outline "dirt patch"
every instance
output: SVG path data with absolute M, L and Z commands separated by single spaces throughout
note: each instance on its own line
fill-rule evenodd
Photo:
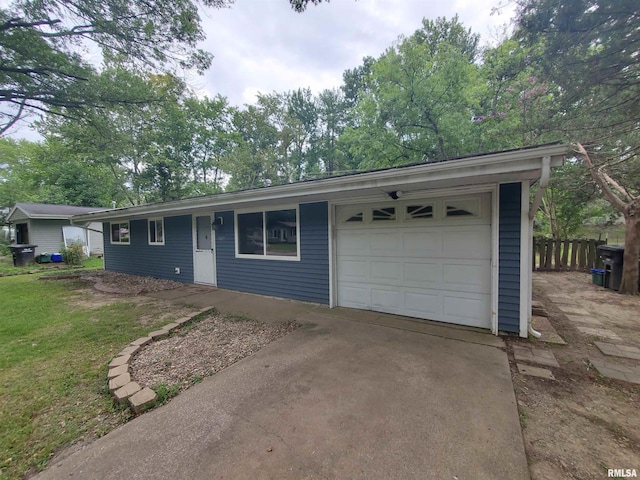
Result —
M 590 366 L 588 359 L 604 359 L 629 365 L 640 365 L 640 361 L 616 359 L 602 355 L 592 342 L 609 340 L 583 334 L 576 327 L 548 296 L 567 295 L 583 310 L 602 323 L 601 327 L 619 334 L 622 344 L 640 346 L 640 297 L 624 296 L 591 284 L 591 275 L 577 272 L 561 273 L 534 273 L 534 299 L 541 301 L 547 307 L 550 322 L 567 343 L 566 347 L 534 341 L 537 347 L 553 351 L 562 368 L 554 370 L 556 382 L 518 374 L 510 347 L 530 341 L 514 338 L 508 340 L 514 382 L 529 464 L 533 480 L 560 478 L 588 480 L 607 478 L 607 468 L 635 469 L 640 473 L 640 386 L 603 378 Z
M 290 332 L 299 326 L 294 322 L 274 324 L 239 318 L 213 315 L 177 331 L 171 337 L 150 343 L 132 359 L 131 366 L 132 378 L 143 387 L 154 387 L 160 385 L 177 386 L 181 391 L 245 357 L 254 353 L 272 341 Z

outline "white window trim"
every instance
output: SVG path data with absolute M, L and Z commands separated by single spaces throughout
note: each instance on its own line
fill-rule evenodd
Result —
M 165 235 L 166 237 L 164 226 L 164 217 L 158 217 L 154 218 L 149 218 L 147 221 L 148 244 L 149 245 L 165 245 Z M 162 228 L 162 233 L 163 233 L 161 242 L 156 241 L 152 241 L 151 236 L 151 231 L 150 226 L 151 222 L 157 222 L 161 222 Z M 156 228 L 156 238 L 157 236 L 157 226 Z
M 271 208 L 253 209 L 243 209 L 234 211 L 234 232 L 235 254 L 235 258 L 266 260 L 291 261 L 301 261 L 300 250 L 300 218 L 299 205 L 288 205 L 286 206 L 275 206 Z M 266 227 L 266 213 L 271 212 L 285 210 L 295 210 L 296 214 L 296 246 L 297 256 L 289 256 L 267 255 L 266 252 L 268 236 L 268 230 Z M 239 249 L 238 243 L 239 239 L 238 230 L 238 215 L 248 213 L 262 213 L 263 229 L 263 255 L 249 254 L 242 254 L 238 253 Z
M 130 245 L 131 237 L 131 229 L 130 222 L 128 221 L 122 221 L 118 222 L 109 222 L 109 236 L 110 244 L 115 245 Z M 126 224 L 127 224 L 129 232 L 128 241 L 125 242 L 121 241 L 113 241 L 112 230 L 112 225 L 115 224 L 119 225 Z

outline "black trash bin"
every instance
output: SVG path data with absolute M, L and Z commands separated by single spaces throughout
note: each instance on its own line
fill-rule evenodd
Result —
M 15 245 L 9 245 L 9 249 L 10 249 L 12 253 L 14 266 L 25 266 L 30 263 L 34 263 L 34 258 L 35 248 L 39 245 L 25 244 L 17 244 Z
M 624 253 L 624 246 L 599 245 L 598 247 L 598 251 L 604 262 L 604 287 L 614 290 L 619 290 L 622 278 L 622 274 Z

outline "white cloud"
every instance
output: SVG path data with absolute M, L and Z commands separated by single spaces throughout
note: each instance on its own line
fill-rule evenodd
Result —
M 207 11 L 203 17 L 207 39 L 202 46 L 215 54 L 213 66 L 204 78 L 205 88 L 210 95 L 219 93 L 229 98 L 231 104 L 238 105 L 255 101 L 250 92 L 286 91 L 310 86 L 314 92 L 340 86 L 344 70 L 357 67 L 365 56 L 377 57 L 401 35 L 410 35 L 419 28 L 423 17 L 434 19 L 440 16 L 450 18 L 457 13 L 464 25 L 481 34 L 484 42 L 491 41 L 491 29 L 508 21 L 513 9 L 506 9 L 502 15 L 491 15 L 492 6 L 498 5 L 491 0 L 458 0 L 451 2 L 428 0 L 337 0 L 310 7 L 301 15 L 292 11 L 287 0 L 238 0 L 230 9 Z

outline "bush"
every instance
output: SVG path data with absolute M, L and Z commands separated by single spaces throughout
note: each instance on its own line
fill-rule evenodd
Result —
M 73 244 L 68 247 L 64 247 L 61 252 L 62 258 L 65 263 L 69 266 L 77 266 L 81 265 L 84 258 L 84 253 L 82 245 L 78 244 Z
M 9 232 L 2 230 L 0 230 L 0 255 L 9 255 L 10 253 L 10 249 L 9 251 L 8 245 L 10 245 L 11 241 Z

